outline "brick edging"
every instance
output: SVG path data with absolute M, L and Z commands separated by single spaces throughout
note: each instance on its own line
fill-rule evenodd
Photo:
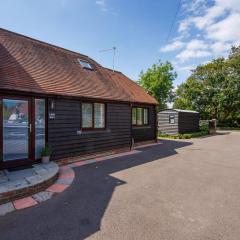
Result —
M 39 187 L 32 192 L 28 191 L 28 194 L 19 196 L 20 199 L 8 202 L 4 204 L 0 205 L 0 216 L 2 216 L 13 211 L 31 207 L 49 199 L 58 194 L 64 191 L 70 187 L 75 177 L 75 173 L 73 168 L 82 166 L 118 157 L 135 154 L 141 152 L 137 150 L 132 150 L 130 151 L 124 151 L 109 155 L 99 156 L 93 159 L 89 159 L 84 161 L 78 158 L 72 163 L 67 162 L 67 164 L 63 166 L 60 166 L 59 171 L 54 177 L 45 181 L 45 185 Z M 147 146 L 151 146 L 159 143 L 152 143 L 148 142 Z M 47 197 L 42 197 L 41 194 L 44 196 L 45 193 Z M 28 195 L 30 197 L 23 197 Z M 33 187 L 36 188 L 36 185 Z
M 30 196 L 36 193 L 40 192 L 45 189 L 52 185 L 57 179 L 59 175 L 58 171 L 57 173 L 50 178 L 40 183 L 24 188 L 7 192 L 5 193 L 0 194 L 0 204 L 3 204 L 9 202 L 25 197 Z

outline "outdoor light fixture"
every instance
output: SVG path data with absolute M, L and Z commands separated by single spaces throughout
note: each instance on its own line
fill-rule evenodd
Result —
M 54 100 L 50 100 L 50 109 L 53 110 L 54 110 L 55 104 L 54 105 Z

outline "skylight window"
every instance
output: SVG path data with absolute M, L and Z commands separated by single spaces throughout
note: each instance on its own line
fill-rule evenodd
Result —
M 78 60 L 79 63 L 83 68 L 93 70 L 93 68 L 89 62 L 79 59 Z

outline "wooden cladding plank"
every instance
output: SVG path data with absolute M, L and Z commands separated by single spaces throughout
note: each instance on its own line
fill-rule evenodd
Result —
M 144 105 L 140 107 L 147 107 L 149 110 L 149 126 L 145 128 L 140 127 L 136 127 L 132 129 L 133 137 L 135 142 L 143 141 L 154 140 L 156 137 L 156 128 L 155 130 L 156 120 L 155 107 L 151 106 Z
M 131 127 L 130 123 L 131 117 L 131 111 L 128 104 L 122 104 L 108 103 L 106 108 L 107 110 L 107 130 L 103 131 L 85 132 L 79 136 L 76 132 L 80 130 L 80 117 L 81 103 L 77 101 L 71 101 L 58 99 L 54 99 L 55 103 L 56 111 L 55 110 L 56 117 L 53 121 L 49 120 L 49 143 L 53 148 L 53 159 L 84 153 L 91 153 L 107 149 L 116 148 L 123 146 L 130 146 L 131 140 L 130 141 Z

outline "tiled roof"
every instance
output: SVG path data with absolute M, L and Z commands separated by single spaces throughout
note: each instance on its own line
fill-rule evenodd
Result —
M 28 92 L 56 95 L 91 98 L 141 103 L 157 104 L 157 101 L 152 97 L 143 89 L 120 72 L 115 72 L 105 68 L 87 56 L 71 51 L 49 44 L 5 30 L 0 28 L 0 89 L 13 90 Z M 78 59 L 85 60 L 91 64 L 94 70 L 89 70 L 85 69 L 79 64 Z

